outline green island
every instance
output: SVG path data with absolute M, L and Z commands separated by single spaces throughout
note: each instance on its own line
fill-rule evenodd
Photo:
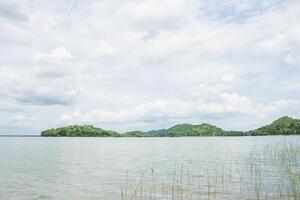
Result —
M 46 130 L 41 132 L 41 136 L 50 137 L 174 137 L 197 136 L 253 136 L 276 135 L 300 135 L 300 120 L 291 117 L 285 116 L 276 120 L 272 123 L 254 130 L 248 131 L 227 131 L 215 126 L 205 123 L 198 125 L 186 124 L 182 124 L 176 125 L 168 129 L 153 130 L 148 132 L 138 131 L 132 131 L 124 133 L 119 133 L 115 131 L 110 130 L 106 130 L 96 127 L 92 125 L 75 125 Z

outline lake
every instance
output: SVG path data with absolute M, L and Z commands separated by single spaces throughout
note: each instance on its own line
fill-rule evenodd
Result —
M 53 138 L 31 137 L 0 137 L 0 199 L 8 200 L 56 199 L 64 200 L 77 199 L 91 200 L 93 199 L 110 200 L 129 199 L 134 197 L 138 199 L 180 199 L 246 199 L 247 195 L 258 197 L 266 195 L 271 199 L 279 195 L 293 199 L 291 195 L 299 193 L 298 179 L 290 187 L 288 177 L 294 173 L 299 173 L 300 164 L 297 158 L 300 147 L 300 136 L 263 136 L 259 137 L 192 137 L 170 138 Z M 271 149 L 276 148 L 281 144 L 296 147 L 295 153 L 283 154 L 290 156 L 278 159 L 276 152 Z M 285 162 L 289 162 L 286 173 L 282 166 Z

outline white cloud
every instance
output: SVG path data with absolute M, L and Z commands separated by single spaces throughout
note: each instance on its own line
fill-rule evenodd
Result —
M 47 79 L 45 80 L 41 80 L 37 77 L 35 75 L 34 71 L 11 69 L 7 67 L 0 67 L 0 87 L 1 85 L 0 97 L 4 99 L 9 99 L 13 102 L 14 101 L 19 104 L 40 105 L 61 105 L 70 104 L 77 93 L 77 91 L 67 86 L 64 82 L 66 80 L 60 81 L 62 82 L 55 81 L 50 84 L 51 80 Z
M 169 122 L 179 122 L 194 121 L 198 119 L 202 119 L 210 115 L 215 116 L 232 114 L 237 115 L 245 115 L 249 117 L 254 117 L 254 119 L 269 120 L 270 117 L 279 116 L 292 107 L 294 111 L 300 109 L 300 101 L 294 100 L 284 100 L 271 102 L 267 104 L 255 104 L 247 96 L 241 96 L 235 93 L 223 93 L 216 101 L 206 101 L 202 99 L 189 100 L 185 101 L 171 100 L 169 101 L 159 100 L 138 105 L 137 106 L 127 110 L 114 111 L 110 110 L 101 110 L 99 109 L 82 112 L 78 108 L 73 112 L 61 115 L 60 120 L 57 124 L 88 123 L 92 123 L 104 126 L 105 127 L 113 127 L 118 130 L 123 130 L 119 128 L 123 128 L 126 130 L 136 127 L 140 124 L 147 127 L 145 124 L 149 124 L 155 127 L 163 121 L 169 125 L 174 125 Z M 144 127 L 138 127 L 142 129 Z
M 225 83 L 231 83 L 235 81 L 236 79 L 236 75 L 234 74 L 225 74 L 227 75 L 223 75 L 221 78 L 221 80 Z
M 298 68 L 300 65 L 300 54 L 292 55 L 293 54 L 288 54 L 285 59 L 286 59 L 287 62 L 292 65 L 296 65 Z
M 49 62 L 51 63 L 56 61 L 59 60 L 59 61 L 64 60 L 70 59 L 72 58 L 72 54 L 69 52 L 63 47 L 59 47 L 55 49 L 49 54 L 43 53 L 38 53 L 35 57 L 35 59 L 39 62 Z
M 51 53 L 47 54 L 48 53 L 37 53 L 35 56 L 36 63 L 37 67 L 35 69 L 36 73 L 41 76 L 57 78 L 73 73 L 71 72 L 76 69 L 76 65 L 75 65 L 70 61 L 73 57 L 71 53 L 67 51 L 64 47 L 59 47 L 54 49 L 53 49 Z
M 37 1 L 20 1 L 0 7 L 0 67 L 0 100 L 3 104 L 0 109 L 0 117 L 13 119 L 15 115 L 36 119 L 41 126 L 32 127 L 33 131 L 51 127 L 59 123 L 96 123 L 101 126 L 123 130 L 134 128 L 148 129 L 164 127 L 185 121 L 195 123 L 207 121 L 232 129 L 236 127 L 245 129 L 259 125 L 242 123 L 243 121 L 260 123 L 275 118 L 282 114 L 288 114 L 299 117 L 300 113 L 296 110 L 300 96 L 296 92 L 300 73 L 299 62 L 300 43 L 299 14 L 300 3 L 294 0 L 280 1 L 236 0 L 216 1 L 176 0 L 160 2 L 155 0 L 135 1 L 91 1 L 87 2 L 73 1 Z

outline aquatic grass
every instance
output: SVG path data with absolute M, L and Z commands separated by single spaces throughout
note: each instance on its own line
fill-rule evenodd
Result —
M 180 164 L 176 163 L 172 169 L 168 171 L 170 173 L 164 173 L 153 166 L 144 168 L 134 184 L 126 182 L 122 188 L 121 195 L 122 200 L 132 199 L 137 200 L 170 200 L 219 199 L 227 198 L 236 199 L 265 199 L 300 200 L 300 144 L 288 144 L 284 142 L 278 144 L 269 145 L 262 149 L 253 149 L 250 153 L 238 155 L 232 155 L 232 159 L 223 162 L 215 161 L 213 168 L 209 168 L 203 161 L 185 161 Z

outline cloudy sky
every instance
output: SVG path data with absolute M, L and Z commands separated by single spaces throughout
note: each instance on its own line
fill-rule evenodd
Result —
M 199 124 L 205 122 L 211 123 L 228 130 L 248 130 L 270 122 L 283 114 L 300 118 L 300 1 L 296 0 L 120 0 L 85 1 L 73 0 L 34 0 L 6 1 L 0 0 L 0 134 L 37 134 L 43 129 L 76 123 L 83 124 L 93 124 L 100 127 L 119 131 L 136 130 L 146 130 L 166 128 L 178 123 L 188 123 Z

